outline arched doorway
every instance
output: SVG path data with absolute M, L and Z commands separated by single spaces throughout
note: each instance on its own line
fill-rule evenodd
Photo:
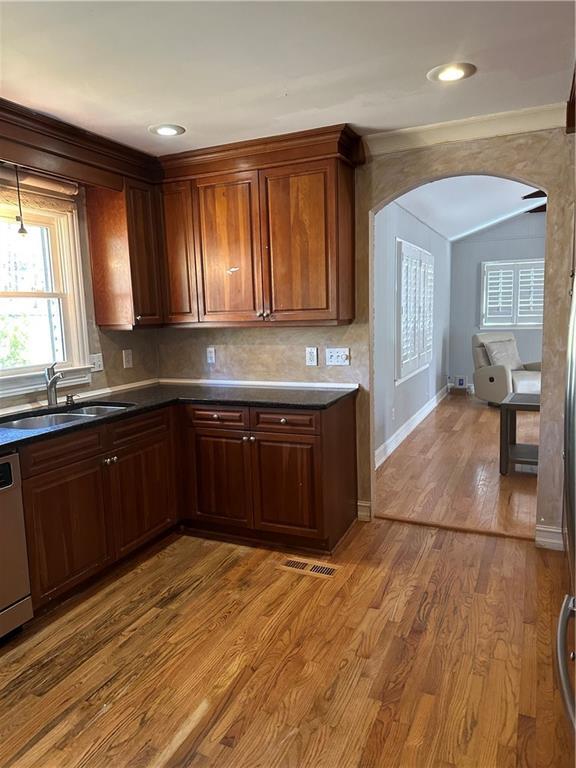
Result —
M 494 352 L 505 349 L 530 364 L 541 362 L 546 204 L 545 192 L 534 186 L 500 176 L 461 174 L 421 183 L 372 211 L 371 350 L 372 389 L 371 418 L 374 516 L 456 528 L 533 538 L 536 521 L 536 477 L 513 473 L 508 477 L 499 477 L 498 412 L 481 403 L 503 398 L 503 390 L 534 392 L 540 388 L 540 372 L 511 364 L 509 375 L 498 369 L 507 382 L 497 380 L 498 398 L 481 384 L 474 365 L 472 339 L 488 341 Z M 538 417 L 522 419 L 526 441 L 538 442 Z M 449 387 L 461 394 L 447 405 L 444 397 Z

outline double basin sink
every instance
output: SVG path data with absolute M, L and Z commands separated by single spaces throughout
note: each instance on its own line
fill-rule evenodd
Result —
M 48 413 L 43 410 L 42 414 L 21 417 L 5 422 L 0 422 L 0 429 L 33 430 L 46 428 L 83 421 L 113 414 L 130 407 L 133 403 L 120 403 L 100 404 L 96 403 L 82 406 L 69 406 L 64 410 L 59 409 Z

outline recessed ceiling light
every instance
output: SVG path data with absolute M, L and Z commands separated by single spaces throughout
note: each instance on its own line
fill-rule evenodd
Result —
M 439 82 L 455 82 L 470 77 L 475 74 L 477 70 L 476 66 L 470 63 L 462 62 L 453 63 L 437 66 L 429 71 L 426 76 L 430 81 Z
M 152 133 L 165 137 L 169 137 L 179 135 L 185 133 L 186 129 L 181 126 L 173 124 L 160 124 L 158 125 L 150 126 L 148 130 Z

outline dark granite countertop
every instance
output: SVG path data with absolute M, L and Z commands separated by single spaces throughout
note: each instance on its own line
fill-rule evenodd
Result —
M 83 397 L 77 401 L 77 405 L 124 403 L 130 406 L 116 413 L 107 416 L 89 417 L 75 422 L 25 430 L 2 427 L 5 423 L 14 420 L 49 413 L 73 411 L 63 405 L 51 408 L 45 407 L 6 415 L 0 418 L 0 452 L 7 453 L 26 443 L 56 434 L 62 434 L 88 428 L 95 425 L 119 419 L 178 402 L 189 403 L 284 408 L 323 409 L 328 408 L 342 398 L 354 395 L 358 390 L 354 388 L 334 389 L 278 388 L 255 386 L 190 385 L 166 384 L 154 386 L 130 389 L 100 397 Z

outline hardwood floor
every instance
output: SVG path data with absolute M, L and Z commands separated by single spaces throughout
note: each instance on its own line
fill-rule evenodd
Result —
M 174 535 L 147 558 L 138 560 L 40 620 L 0 648 L 0 765 L 4 768 L 290 768 L 569 768 L 574 757 L 553 674 L 552 645 L 556 615 L 563 593 L 563 557 L 520 540 L 459 533 L 385 521 L 357 523 L 332 561 L 339 566 L 333 577 L 322 579 L 278 569 L 284 558 L 280 553 Z
M 512 472 L 504 477 L 499 474 L 499 410 L 488 406 L 473 398 L 459 395 L 451 395 L 446 398 L 410 435 L 376 472 L 374 514 L 378 517 L 438 526 L 459 530 L 475 531 L 534 540 L 535 535 L 537 476 L 528 472 Z M 538 443 L 539 413 L 518 413 L 518 442 Z

